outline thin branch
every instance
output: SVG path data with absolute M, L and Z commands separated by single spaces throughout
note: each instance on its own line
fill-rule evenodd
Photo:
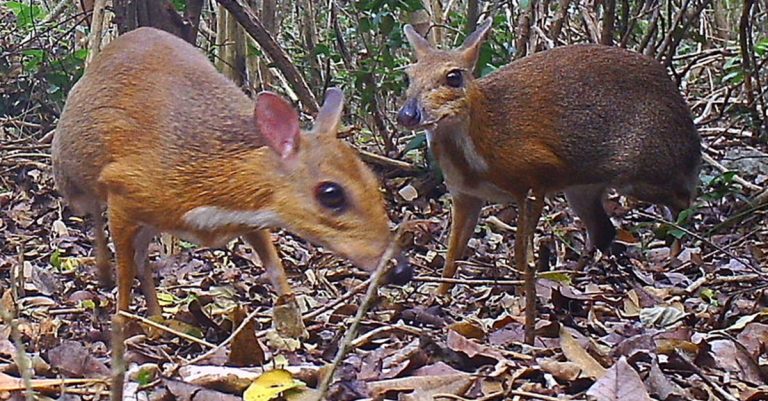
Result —
M 303 76 L 298 70 L 292 61 L 266 29 L 250 8 L 243 3 L 243 0 L 217 0 L 221 5 L 227 9 L 244 28 L 248 33 L 262 48 L 267 56 L 273 61 L 276 67 L 280 70 L 295 92 L 297 96 L 304 106 L 310 113 L 315 113 L 320 109 L 317 100 L 312 92 Z

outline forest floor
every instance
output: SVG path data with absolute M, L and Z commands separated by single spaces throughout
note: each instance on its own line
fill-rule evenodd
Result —
M 550 199 L 538 227 L 537 242 L 551 252 L 538 281 L 538 327 L 535 346 L 523 345 L 523 301 L 511 260 L 515 207 L 487 205 L 470 244 L 470 255 L 460 267 L 458 284 L 449 297 L 433 298 L 443 260 L 449 224 L 450 195 L 406 202 L 399 193 L 413 178 L 385 178 L 392 221 L 414 220 L 408 239 L 417 278 L 409 285 L 383 287 L 333 386 L 331 399 L 396 398 L 415 400 L 435 399 L 586 399 L 587 393 L 600 399 L 655 400 L 768 400 L 768 328 L 765 290 L 768 286 L 768 198 L 754 199 L 768 184 L 767 147 L 749 145 L 751 134 L 736 123 L 721 120 L 700 127 L 709 155 L 734 173 L 723 174 L 709 163 L 704 164 L 700 196 L 688 220 L 680 226 L 660 223 L 660 209 L 613 195 L 605 203 L 619 230 L 619 239 L 626 248 L 619 256 L 599 255 L 582 271 L 574 270 L 583 242 L 583 230 L 560 194 Z M 160 240 L 152 244 L 151 255 L 164 312 L 160 330 L 135 317 L 127 347 L 131 368 L 127 392 L 151 399 L 241 399 L 244 390 L 263 369 L 285 368 L 293 375 L 272 377 L 285 390 L 294 386 L 292 377 L 314 386 L 322 368 L 334 355 L 347 323 L 358 307 L 366 276 L 345 261 L 288 233 L 273 235 L 304 313 L 309 338 L 288 342 L 269 333 L 270 316 L 275 294 L 264 278 L 260 262 L 240 240 L 223 249 L 208 249 L 181 242 L 177 249 Z M 31 387 L 48 397 L 71 400 L 106 397 L 109 359 L 110 317 L 115 308 L 115 291 L 99 288 L 94 274 L 91 223 L 73 216 L 53 189 L 48 145 L 38 141 L 44 134 L 24 126 L 19 119 L 7 118 L 0 131 L 0 303 L 6 312 L 0 335 L 0 398 L 21 399 L 23 394 L 9 390 Z M 664 233 L 682 236 L 683 253 L 672 259 Z M 137 285 L 132 306 L 137 317 L 147 314 Z M 19 380 L 24 352 L 30 359 L 28 383 Z M 299 385 L 284 394 L 291 400 L 312 394 Z M 218 348 L 242 322 L 246 330 Z M 688 99 L 693 104 L 707 96 Z

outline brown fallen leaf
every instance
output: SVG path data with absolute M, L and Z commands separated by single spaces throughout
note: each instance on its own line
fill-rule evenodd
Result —
M 748 353 L 744 347 L 740 347 L 732 341 L 728 339 L 717 339 L 709 342 L 710 348 L 716 364 L 719 369 L 736 374 L 739 378 L 745 381 L 756 385 L 764 382 L 761 374 L 759 365 Z
M 645 384 L 652 394 L 656 395 L 659 399 L 664 400 L 668 399 L 671 396 L 675 396 L 682 397 L 684 394 L 684 390 L 679 386 L 666 377 L 659 367 L 657 360 L 654 359 L 649 374 L 645 381 Z
M 652 401 L 645 388 L 645 386 L 637 372 L 627 363 L 625 357 L 621 357 L 615 365 L 606 371 L 605 375 L 595 382 L 587 391 L 587 395 L 594 397 L 596 401 Z
M 470 374 L 454 374 L 442 376 L 422 376 L 401 378 L 372 382 L 367 385 L 374 399 L 381 396 L 388 391 L 411 392 L 410 394 L 403 394 L 399 399 L 406 401 L 432 401 L 435 394 L 449 394 L 460 396 L 464 394 L 471 384 L 473 380 Z
M 557 379 L 567 382 L 575 380 L 580 376 L 582 369 L 578 364 L 571 362 L 564 362 L 549 360 L 543 358 L 537 361 L 543 370 L 553 375 Z
M 90 351 L 79 342 L 71 341 L 66 341 L 48 352 L 49 363 L 67 376 L 84 377 L 96 377 L 109 375 L 110 371 L 104 363 L 92 356 Z
M 737 339 L 749 352 L 754 359 L 757 359 L 760 355 L 768 346 L 768 324 L 758 323 L 753 322 L 747 324 L 742 331 L 738 334 Z
M 252 366 L 260 366 L 264 364 L 265 360 L 264 348 L 256 335 L 256 320 L 250 319 L 239 333 L 233 338 L 229 355 L 228 365 L 237 367 Z M 236 307 L 232 314 L 233 327 L 239 327 L 243 320 L 247 318 L 247 314 L 243 307 Z
M 567 359 L 577 365 L 582 369 L 582 373 L 590 378 L 597 379 L 605 375 L 606 369 L 595 360 L 573 337 L 565 327 L 561 327 L 560 334 L 560 345 L 563 352 Z
M 501 361 L 506 359 L 498 350 L 475 342 L 467 338 L 456 332 L 451 330 L 448 333 L 446 344 L 451 350 L 463 353 L 472 358 L 476 356 L 484 356 L 493 359 L 497 361 Z
M 473 322 L 465 321 L 450 324 L 447 328 L 460 334 L 465 337 L 478 340 L 484 340 L 487 335 L 483 328 Z

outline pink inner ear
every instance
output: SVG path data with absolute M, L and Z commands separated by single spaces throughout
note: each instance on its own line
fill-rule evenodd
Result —
M 257 96 L 255 110 L 255 118 L 257 127 L 269 146 L 282 158 L 288 157 L 298 151 L 300 130 L 297 112 L 290 103 L 278 95 L 271 92 L 262 92 Z

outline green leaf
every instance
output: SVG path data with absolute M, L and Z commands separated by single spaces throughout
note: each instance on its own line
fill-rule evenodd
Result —
M 425 133 L 419 133 L 412 138 L 406 145 L 403 153 L 416 149 L 422 148 L 426 145 L 427 139 Z
M 179 302 L 178 298 L 171 294 L 162 292 L 158 292 L 157 295 L 159 305 L 164 306 L 172 305 Z
M 420 0 L 403 0 L 399 1 L 400 8 L 399 6 L 399 8 L 404 11 L 411 12 L 417 11 L 423 9 L 424 7 L 423 2 Z
M 529 0 L 520 0 L 519 2 L 519 6 L 522 10 L 526 10 L 530 9 L 531 5 L 531 1 Z
M 94 310 L 96 309 L 96 305 L 94 301 L 90 299 L 85 299 L 87 300 L 81 300 L 79 304 L 81 308 L 87 309 L 90 310 Z
M 571 275 L 563 272 L 542 272 L 538 274 L 538 277 L 566 284 L 570 284 L 572 281 Z
M 700 295 L 702 299 L 713 305 L 718 305 L 719 303 L 717 299 L 717 293 L 713 290 L 709 288 L 705 288 L 701 291 Z
M 768 38 L 764 38 L 760 40 L 754 45 L 755 52 L 758 56 L 762 57 L 768 54 Z
M 61 268 L 61 259 L 60 252 L 57 248 L 51 255 L 49 260 L 50 260 L 51 267 L 52 266 L 58 270 Z
M 141 369 L 140 370 L 137 375 L 136 381 L 138 382 L 140 386 L 145 386 L 151 383 L 154 379 L 154 375 L 151 369 Z
M 395 25 L 395 21 L 393 16 L 391 14 L 387 14 L 382 17 L 380 23 L 380 29 L 381 33 L 385 35 L 389 35 L 392 31 Z
M 685 237 L 687 235 L 684 231 L 677 228 L 671 228 L 671 229 L 667 231 L 667 234 L 677 239 L 681 239 Z
M 741 84 L 744 80 L 745 76 L 743 72 L 744 71 L 739 70 L 738 71 L 734 71 L 727 74 L 721 80 L 723 84 L 727 83 L 731 83 L 735 85 Z
M 187 6 L 187 1 L 185 0 L 172 0 L 172 2 L 177 11 L 182 12 L 184 12 L 186 10 Z
M 45 11 L 42 7 L 35 5 L 29 5 L 16 1 L 6 1 L 3 5 L 11 10 L 11 12 L 15 15 L 17 24 L 19 27 L 28 28 L 34 25 L 35 21 L 41 20 L 45 15 Z

